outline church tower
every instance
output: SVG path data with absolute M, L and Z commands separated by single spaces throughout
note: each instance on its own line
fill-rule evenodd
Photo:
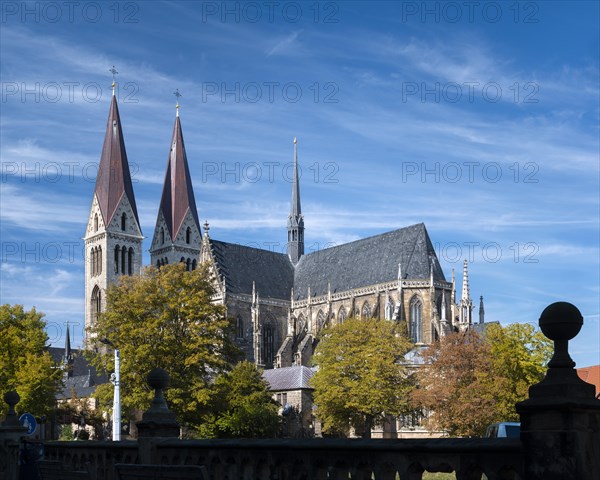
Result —
M 472 300 L 470 296 L 468 274 L 468 264 L 466 258 L 463 265 L 463 281 L 462 286 L 461 299 L 459 305 L 459 321 L 460 325 L 459 328 L 464 329 L 472 325 L 472 317 L 473 305 Z
M 142 242 L 143 238 L 138 216 L 129 168 L 113 80 L 113 91 L 103 147 L 97 176 L 92 204 L 84 239 L 85 245 L 85 325 L 86 329 L 94 323 L 99 313 L 105 309 L 105 289 L 121 275 L 131 275 L 140 273 L 142 262 Z
M 179 114 L 179 105 L 177 101 L 176 108 L 176 116 L 159 210 L 155 229 L 150 251 L 152 264 L 158 267 L 179 262 L 185 263 L 188 270 L 195 270 L 199 260 L 202 238 L 186 153 Z M 180 95 L 177 90 L 175 94 L 178 99 Z
M 304 254 L 304 221 L 301 211 L 298 168 L 297 145 L 297 139 L 294 137 L 294 169 L 292 191 L 292 199 L 290 213 L 288 219 L 288 255 L 294 266 Z

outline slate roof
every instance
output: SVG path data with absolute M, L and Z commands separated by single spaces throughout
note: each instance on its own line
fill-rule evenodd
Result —
M 264 370 L 262 376 L 269 384 L 269 391 L 283 391 L 288 390 L 313 389 L 308 382 L 315 372 L 311 369 L 305 366 L 294 366 L 290 367 L 285 367 L 281 368 Z
M 103 375 L 99 375 L 96 370 L 87 360 L 84 356 L 82 350 L 72 349 L 71 351 L 73 360 L 71 366 L 72 375 L 65 377 L 64 388 L 56 396 L 57 399 L 70 399 L 74 388 L 77 398 L 86 398 L 90 396 L 94 393 L 96 386 L 107 382 L 108 378 Z M 48 350 L 54 361 L 62 365 L 63 362 L 65 349 L 57 347 L 49 347 Z
M 228 292 L 251 294 L 253 281 L 255 282 L 257 294 L 262 298 L 289 299 L 293 283 L 293 266 L 287 254 L 283 254 L 266 250 L 211 239 L 212 252 L 220 272 L 225 278 Z
M 330 283 L 332 293 L 345 291 L 365 286 L 398 280 L 398 263 L 402 265 L 402 277 L 410 279 L 430 279 L 430 266 L 433 262 L 433 280 L 446 281 L 432 244 L 424 224 L 420 223 L 411 226 L 311 253 L 303 256 L 296 266 L 294 276 L 294 294 L 296 299 L 305 299 L 310 285 L 311 296 L 326 295 Z
M 170 146 L 170 150 L 163 188 L 160 206 L 160 211 L 162 212 L 170 234 L 174 240 L 189 209 L 197 225 L 200 226 L 196 205 L 187 159 L 180 119 L 177 115 L 175 122 L 173 133 Z
M 135 201 L 126 152 L 116 97 L 113 95 L 109 112 L 103 148 L 96 180 L 95 192 L 105 224 L 109 224 L 123 195 L 127 197 L 139 226 L 140 224 Z

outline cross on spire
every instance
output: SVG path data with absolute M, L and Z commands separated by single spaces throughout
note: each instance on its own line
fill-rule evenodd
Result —
M 112 91 L 113 97 L 115 94 L 115 85 L 116 87 L 115 77 L 118 73 L 117 69 L 116 71 L 114 64 L 110 70 L 108 71 L 112 73 Z
M 177 88 L 175 92 L 172 93 L 176 96 L 176 116 L 179 116 L 179 103 L 178 101 L 179 99 L 182 95 L 179 91 Z

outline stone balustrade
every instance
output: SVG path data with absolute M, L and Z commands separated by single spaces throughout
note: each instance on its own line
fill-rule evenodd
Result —
M 583 320 L 579 310 L 571 304 L 560 302 L 546 308 L 540 317 L 540 326 L 544 334 L 555 343 L 555 351 L 544 380 L 530 388 L 529 399 L 515 406 L 521 418 L 522 427 L 520 439 L 444 439 L 394 440 L 389 439 L 235 440 L 180 440 L 174 437 L 179 428 L 168 408 L 161 392 L 168 384 L 167 373 L 158 369 L 150 373 L 148 380 L 156 392 L 152 406 L 138 425 L 139 441 L 103 442 L 45 442 L 45 460 L 60 462 L 67 470 L 88 471 L 95 480 L 117 480 L 114 465 L 119 464 L 170 465 L 176 478 L 177 465 L 203 465 L 211 480 L 323 480 L 327 479 L 378 480 L 420 480 L 425 472 L 454 472 L 458 480 L 480 480 L 484 474 L 488 480 L 595 480 L 600 477 L 600 400 L 596 399 L 594 387 L 580 380 L 568 352 L 568 343 L 580 330 Z M 15 469 L 10 467 L 11 458 L 0 458 L 0 474 L 9 472 L 1 478 L 16 480 Z M 14 433 L 14 418 L 10 417 L 4 427 L 0 427 L 0 446 L 4 445 L 2 428 Z M 10 397 L 12 411 L 16 398 Z

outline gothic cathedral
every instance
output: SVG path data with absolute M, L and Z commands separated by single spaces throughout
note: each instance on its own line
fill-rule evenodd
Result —
M 226 306 L 228 316 L 236 322 L 236 341 L 248 359 L 265 369 L 298 365 L 310 366 L 318 332 L 326 325 L 340 323 L 350 316 L 386 319 L 403 323 L 409 336 L 416 345 L 425 345 L 452 331 L 465 330 L 472 325 L 473 304 L 470 296 L 466 259 L 464 263 L 461 297 L 457 303 L 455 279 L 446 280 L 426 228 L 422 223 L 307 254 L 304 250 L 304 220 L 301 210 L 297 139 L 294 139 L 294 171 L 290 212 L 287 221 L 287 254 L 216 240 L 209 233 L 209 225 L 205 223 L 201 232 L 177 104 L 177 111 L 168 157 L 165 178 L 150 250 L 151 263 L 159 268 L 169 263 L 184 262 L 188 270 L 194 270 L 200 262 L 207 262 L 214 279 L 216 292 L 213 300 Z M 104 142 L 85 239 L 85 326 L 91 325 L 105 306 L 105 289 L 121 275 L 140 274 L 142 266 L 142 233 L 138 217 L 116 97 L 113 92 Z M 479 322 L 483 323 L 483 304 L 481 300 Z

